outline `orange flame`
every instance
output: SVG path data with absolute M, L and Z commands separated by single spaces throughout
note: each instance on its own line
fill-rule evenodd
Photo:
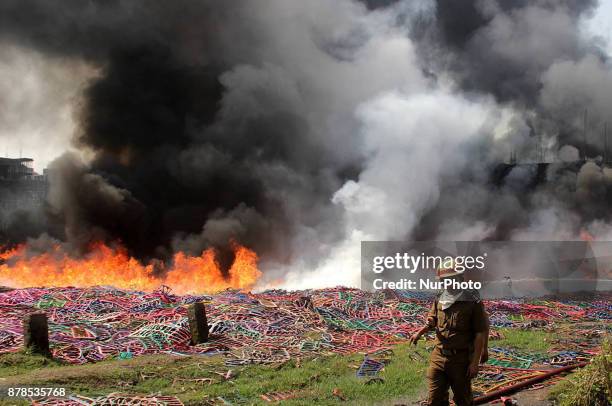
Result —
M 200 256 L 190 256 L 180 252 L 175 254 L 171 265 L 163 277 L 154 276 L 154 265 L 144 265 L 136 259 L 128 255 L 127 250 L 120 246 L 116 248 L 102 243 L 94 243 L 89 253 L 81 258 L 75 258 L 66 253 L 60 245 L 56 245 L 49 252 L 33 255 L 28 254 L 26 245 L 21 245 L 9 250 L 0 251 L 0 259 L 4 262 L 0 266 L 0 284 L 18 288 L 41 286 L 67 286 L 84 287 L 102 285 L 114 286 L 120 288 L 151 291 L 163 284 L 172 288 L 174 292 L 182 294 L 215 292 L 229 288 L 248 289 L 254 286 L 261 274 L 257 266 L 258 258 L 256 253 L 238 244 L 233 244 L 235 259 L 227 275 L 223 275 L 216 261 L 214 249 L 204 250 Z
M 580 232 L 580 239 L 584 241 L 594 241 L 595 239 L 587 230 L 583 229 Z

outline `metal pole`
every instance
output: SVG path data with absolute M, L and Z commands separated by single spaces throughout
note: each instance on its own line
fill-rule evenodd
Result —
M 587 109 L 585 109 L 584 114 L 584 119 L 583 138 L 583 160 L 586 161 L 587 159 L 587 155 L 586 151 L 587 145 Z
M 607 152 L 608 148 L 607 129 L 607 122 L 605 122 L 604 125 L 604 144 L 603 161 L 604 167 L 607 163 Z
M 567 366 L 552 370 L 551 371 L 516 384 L 480 396 L 474 399 L 474 405 L 478 405 L 486 403 L 506 394 L 512 393 L 526 387 L 544 380 L 561 373 L 570 371 L 576 368 L 587 366 L 588 362 L 583 362 L 576 364 Z

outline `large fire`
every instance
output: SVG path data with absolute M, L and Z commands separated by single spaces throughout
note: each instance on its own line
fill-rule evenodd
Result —
M 21 245 L 13 249 L 0 252 L 0 284 L 16 288 L 45 286 L 49 287 L 67 286 L 84 287 L 100 285 L 106 285 L 129 289 L 151 291 L 162 285 L 170 286 L 174 292 L 181 294 L 213 292 L 229 288 L 248 289 L 254 286 L 261 274 L 257 266 L 258 258 L 256 253 L 238 244 L 233 244 L 235 259 L 227 274 L 223 274 L 215 258 L 215 249 L 207 249 L 199 256 L 190 256 L 180 252 L 175 254 L 168 268 L 158 276 L 154 275 L 154 265 L 145 265 L 129 255 L 124 247 L 112 247 L 103 243 L 95 243 L 85 256 L 77 258 L 68 255 L 59 244 L 51 250 L 41 254 L 30 254 L 26 245 Z

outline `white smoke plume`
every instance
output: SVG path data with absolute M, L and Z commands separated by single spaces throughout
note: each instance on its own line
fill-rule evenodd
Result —
M 75 0 L 53 8 L 42 0 L 7 0 L 0 5 L 0 43 L 9 45 L 0 53 L 0 83 L 6 108 L 0 111 L 0 132 L 24 134 L 34 140 L 58 139 L 39 149 L 64 147 L 67 140 L 86 160 L 64 153 L 53 163 L 48 208 L 51 237 L 85 248 L 93 239 L 122 240 L 131 254 L 144 261 L 167 258 L 177 249 L 196 253 L 210 246 L 223 250 L 233 238 L 259 252 L 264 275 L 260 287 L 280 286 L 296 288 L 358 283 L 360 240 L 576 239 L 585 229 L 598 236 L 609 235 L 611 184 L 602 134 L 611 108 L 612 72 L 604 41 L 585 32 L 582 25 L 597 9 L 596 1 L 548 0 L 526 1 L 376 0 L 272 0 L 264 3 L 179 0 L 153 4 L 138 0 L 109 3 L 94 1 L 87 7 Z M 32 89 L 19 92 L 10 88 L 24 66 L 34 66 Z M 14 243 L 17 238 L 8 232 L 1 238 Z M 515 155 L 519 165 L 502 165 Z

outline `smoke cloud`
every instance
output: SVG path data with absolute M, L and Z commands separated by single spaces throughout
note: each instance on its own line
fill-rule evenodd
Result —
M 5 111 L 21 111 L 29 103 L 46 112 L 40 123 L 56 120 L 66 139 L 70 138 L 72 152 L 62 154 L 49 166 L 50 188 L 43 218 L 29 231 L 4 230 L 3 239 L 12 243 L 45 233 L 82 252 L 94 241 L 119 241 L 143 262 L 169 258 L 177 249 L 196 254 L 211 246 L 226 254 L 233 240 L 250 247 L 260 254 L 265 284 L 293 287 L 358 283 L 359 241 L 394 239 L 573 239 L 585 228 L 604 236 L 609 219 L 610 177 L 603 133 L 611 106 L 612 75 L 606 53 L 580 27 L 597 7 L 596 1 L 548 0 L 528 1 L 432 1 L 271 0 L 265 3 L 179 0 L 168 2 L 122 1 L 68 1 L 52 5 L 42 0 L 10 0 L 0 3 L 0 42 L 14 51 L 1 53 L 12 62 L 27 54 L 37 55 L 39 68 L 57 73 L 23 101 L 16 92 L 6 94 L 12 109 L 0 111 L 0 126 L 24 125 Z M 1 87 L 20 67 L 14 62 L 2 71 Z M 514 155 L 520 165 L 499 165 Z

